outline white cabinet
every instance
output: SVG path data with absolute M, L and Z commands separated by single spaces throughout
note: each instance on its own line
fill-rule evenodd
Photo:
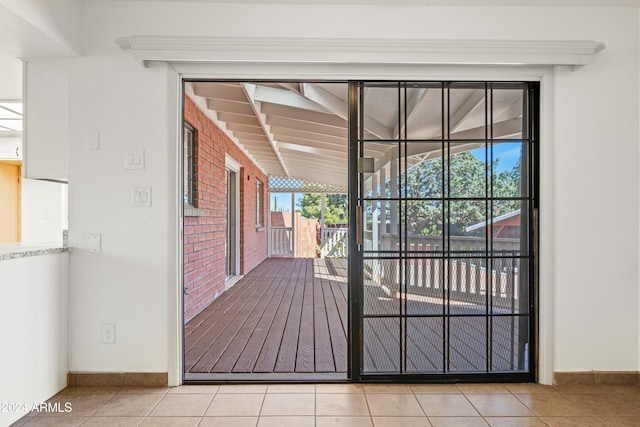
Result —
M 0 321 L 2 325 L 2 345 L 5 350 L 0 353 L 0 376 L 2 383 L 0 390 L 0 402 L 19 402 L 29 406 L 41 402 L 65 388 L 68 370 L 68 344 L 69 312 L 68 308 L 69 274 L 69 252 L 47 254 L 46 247 L 15 245 L 3 245 L 0 255 L 34 250 L 39 256 L 0 259 Z M 10 425 L 25 413 L 0 411 L 0 425 Z M 5 349 L 19 349 L 11 352 Z
M 23 169 L 26 178 L 64 180 L 68 178 L 69 117 L 69 73 L 68 64 L 63 60 L 25 62 L 25 123 L 24 156 Z
M 21 139 L 18 137 L 0 137 L 0 160 L 22 160 L 22 154 Z

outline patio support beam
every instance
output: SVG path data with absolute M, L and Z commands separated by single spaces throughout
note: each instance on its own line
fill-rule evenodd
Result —
M 452 134 L 456 132 L 459 126 L 464 120 L 480 103 L 484 101 L 485 95 L 484 90 L 474 90 L 471 94 L 457 110 L 451 115 L 450 122 L 450 128 Z
M 455 131 L 468 115 L 484 101 L 485 92 L 481 90 L 477 90 L 472 92 L 470 96 L 465 100 L 463 104 L 451 117 L 451 128 L 454 134 Z M 422 100 L 426 97 L 428 89 L 425 89 L 408 101 L 408 114 L 407 121 L 411 116 L 419 105 Z M 378 167 L 382 167 L 391 160 L 392 155 L 389 152 L 379 160 Z M 408 157 L 424 153 L 418 145 L 417 150 L 412 147 L 407 154 Z M 455 136 L 461 139 L 465 137 L 470 138 L 474 137 L 476 133 L 472 133 L 470 128 L 466 134 L 456 134 Z M 402 130 L 397 125 L 394 134 L 397 138 Z M 484 133 L 484 127 L 483 127 L 473 129 L 473 130 Z M 436 135 L 432 135 L 434 138 Z
M 380 197 L 385 199 L 386 195 L 386 169 L 384 168 L 379 169 L 380 177 L 379 182 L 380 180 Z M 386 207 L 385 202 L 381 202 L 382 205 L 380 211 L 380 223 L 382 226 L 383 233 L 387 233 L 386 228 L 387 217 L 386 212 Z M 386 247 L 382 249 L 387 249 Z
M 289 90 L 274 88 L 265 86 L 255 85 L 255 100 L 257 101 L 264 102 L 292 107 L 298 109 L 308 110 L 316 112 L 325 113 L 330 112 L 320 104 Z
M 267 252 L 268 259 L 272 257 L 273 234 L 272 225 L 272 213 L 274 210 L 275 206 L 272 206 L 272 200 L 271 193 L 267 191 L 268 197 L 268 210 L 267 225 L 268 223 L 267 230 L 267 240 L 268 242 L 267 247 L 268 253 Z M 273 198 L 273 200 L 274 201 L 277 199 Z M 277 201 L 276 204 L 277 206 Z
M 374 200 L 372 206 L 372 245 L 371 250 L 376 251 L 380 249 L 379 246 L 380 225 L 378 220 L 380 211 L 379 207 L 381 202 Z M 378 173 L 374 173 L 371 177 L 373 197 L 375 198 L 378 191 L 380 191 L 380 197 L 382 189 L 378 190 Z M 377 268 L 373 270 L 373 279 L 376 284 L 380 281 L 380 270 L 381 269 Z
M 346 102 L 312 83 L 302 83 L 302 93 L 304 97 L 321 105 L 329 111 L 346 120 L 348 119 L 348 106 Z M 390 139 L 392 134 L 391 129 L 369 116 L 365 116 L 366 131 L 381 139 Z
M 242 87 L 248 99 L 263 130 L 286 176 L 290 176 L 288 169 L 277 146 L 277 142 L 274 139 L 266 123 L 266 116 L 261 112 L 260 101 L 257 101 L 255 97 L 257 88 L 257 86 L 252 84 L 243 83 Z
M 295 203 L 295 193 L 291 191 L 291 229 L 292 227 L 291 236 L 291 246 L 292 258 L 295 258 L 296 254 L 296 226 Z
M 379 210 L 379 202 L 375 199 L 372 204 L 372 250 L 378 250 L 378 244 L 379 226 L 378 222 Z M 372 185 L 372 197 L 375 198 L 378 191 L 378 174 L 374 173 L 371 177 Z
M 398 198 L 398 161 L 398 154 L 396 150 L 393 150 L 393 153 L 390 164 L 390 186 L 391 198 Z M 389 231 L 392 235 L 396 235 L 398 232 L 398 201 L 391 201 L 390 204 L 390 231 Z
M 393 131 L 394 139 L 399 138 L 401 133 L 404 129 L 416 111 L 418 107 L 422 104 L 429 90 L 429 89 L 424 88 L 416 90 L 413 94 L 407 101 L 407 106 L 406 121 L 403 122 L 401 128 L 397 123 Z
M 321 228 L 321 248 L 325 247 L 324 246 L 325 241 L 325 232 L 324 234 L 325 226 L 325 193 L 322 193 L 321 198 L 321 224 L 320 222 Z

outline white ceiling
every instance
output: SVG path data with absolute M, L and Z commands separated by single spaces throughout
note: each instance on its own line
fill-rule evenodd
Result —
M 347 85 L 343 83 L 272 83 L 194 82 L 186 89 L 200 106 L 206 106 L 209 117 L 245 150 L 268 175 L 303 179 L 339 187 L 347 187 Z
M 226 134 L 242 147 L 269 176 L 288 177 L 338 188 L 346 189 L 348 180 L 348 87 L 347 83 L 289 82 L 192 82 L 187 85 L 186 91 Z M 398 101 L 398 87 L 367 88 L 364 93 L 362 136 L 366 141 L 365 157 L 375 158 L 375 170 L 385 169 L 390 177 L 390 161 L 397 161 L 393 155 L 398 145 L 387 142 L 402 136 L 413 140 L 440 139 L 443 133 L 441 112 L 443 99 L 440 87 L 431 83 L 407 88 L 405 100 Z M 447 110 L 451 111 L 445 134 L 456 141 L 451 145 L 451 153 L 469 150 L 481 146 L 477 141 L 486 138 L 486 93 L 482 87 L 460 87 L 449 90 Z M 492 91 L 493 125 L 490 129 L 494 138 L 521 138 L 523 102 L 521 89 L 504 89 Z M 417 142 L 410 144 L 407 153 L 407 165 L 415 164 L 440 152 L 442 143 Z M 406 123 L 399 122 L 406 114 Z M 397 109 L 402 104 L 402 115 Z

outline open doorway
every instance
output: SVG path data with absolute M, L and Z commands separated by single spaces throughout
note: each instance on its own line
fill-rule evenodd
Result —
M 227 169 L 225 174 L 226 186 L 226 210 L 227 214 L 226 219 L 226 238 L 225 247 L 226 269 L 225 276 L 226 280 L 236 275 L 236 248 L 238 244 L 235 231 L 236 225 L 235 219 L 236 213 L 236 172 L 229 169 Z
M 348 380 L 348 364 L 347 211 L 348 155 L 348 83 L 342 82 L 189 81 L 184 84 L 184 124 L 192 129 L 192 194 L 190 205 L 185 203 L 184 234 L 184 381 L 274 381 Z M 342 220 L 334 221 L 332 207 L 338 199 L 342 204 Z
M 238 229 L 240 209 L 240 203 L 239 182 L 241 165 L 228 156 L 225 159 L 225 259 L 225 289 L 237 280 L 240 269 L 239 261 L 240 257 L 240 234 Z
M 194 204 L 185 207 L 185 305 L 184 380 L 189 381 L 305 381 L 332 380 L 377 381 L 531 381 L 535 376 L 536 308 L 535 304 L 538 126 L 538 85 L 526 82 L 305 82 L 193 81 L 185 85 L 185 122 L 194 127 Z M 348 264 L 330 258 L 324 214 L 304 215 L 295 195 L 349 195 L 348 226 L 334 237 L 348 245 Z M 237 282 L 228 281 L 229 217 L 224 158 L 237 164 Z M 298 215 L 320 226 L 317 252 L 298 259 L 301 225 Z M 269 202 L 274 194 L 290 194 L 286 216 Z

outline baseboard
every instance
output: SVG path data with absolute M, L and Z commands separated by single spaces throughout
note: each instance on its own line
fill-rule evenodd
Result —
M 554 385 L 579 385 L 602 384 L 631 384 L 636 385 L 640 384 L 640 372 L 634 371 L 588 371 L 584 372 L 554 372 Z
M 69 372 L 67 376 L 67 382 L 68 386 L 92 387 L 97 386 L 135 386 L 158 387 L 164 387 L 168 386 L 168 373 L 73 373 Z

